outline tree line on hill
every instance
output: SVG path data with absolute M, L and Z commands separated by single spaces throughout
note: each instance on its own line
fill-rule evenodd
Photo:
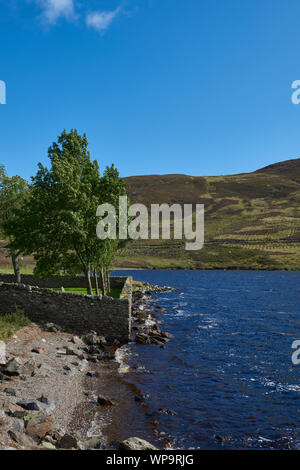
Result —
M 97 238 L 96 231 L 97 221 L 96 211 L 99 204 L 110 203 L 115 207 L 118 221 L 119 196 L 127 195 L 125 185 L 114 165 L 107 167 L 101 177 L 97 161 L 91 161 L 86 134 L 82 136 L 73 128 L 69 133 L 65 129 L 48 151 L 51 166 L 48 168 L 39 163 L 37 173 L 30 184 L 19 176 L 8 177 L 4 167 L 0 165 L 0 227 L 2 234 L 7 241 L 6 247 L 12 259 L 16 282 L 21 283 L 19 256 L 33 255 L 36 262 L 34 272 L 35 276 L 48 278 L 61 273 L 72 276 L 85 273 L 88 295 L 93 293 L 93 280 L 96 294 L 99 295 L 99 272 L 102 292 L 110 292 L 109 275 L 111 266 L 116 253 L 124 243 L 119 240 L 101 240 Z

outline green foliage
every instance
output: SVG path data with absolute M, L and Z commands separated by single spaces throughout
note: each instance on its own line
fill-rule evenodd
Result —
M 28 201 L 15 211 L 14 220 L 7 224 L 7 231 L 12 235 L 11 248 L 21 247 L 23 252 L 27 254 L 33 254 L 36 261 L 35 275 L 42 277 L 49 277 L 60 272 L 72 275 L 84 272 L 86 276 L 88 292 L 92 290 L 90 272 L 104 266 L 106 270 L 110 265 L 114 257 L 118 245 L 117 241 L 102 241 L 97 238 L 96 233 L 97 220 L 96 213 L 97 207 L 103 203 L 111 203 L 118 209 L 119 195 L 125 194 L 125 183 L 120 179 L 117 169 L 113 167 L 107 167 L 101 179 L 97 161 L 91 161 L 88 149 L 88 141 L 86 135 L 80 136 L 75 129 L 68 133 L 65 129 L 56 142 L 49 148 L 48 153 L 51 165 L 49 169 L 40 163 L 38 173 L 32 180 L 32 186 Z
M 4 340 L 9 338 L 15 334 L 21 327 L 29 326 L 31 323 L 29 319 L 25 315 L 23 311 L 16 306 L 15 312 L 3 315 L 0 316 L 0 340 Z

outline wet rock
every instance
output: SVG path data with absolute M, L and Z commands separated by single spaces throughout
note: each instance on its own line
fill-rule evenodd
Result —
M 97 403 L 102 406 L 114 406 L 115 404 L 114 402 L 109 399 L 108 399 L 101 395 L 100 394 L 97 398 Z
M 69 434 L 64 434 L 64 435 L 59 441 L 59 447 L 63 449 L 75 449 L 78 447 L 78 443 L 77 439 L 73 436 Z
M 6 395 L 10 396 L 14 396 L 14 397 L 16 396 L 16 392 L 15 389 L 11 388 L 5 388 L 4 391 L 6 394 Z
M 163 414 L 166 414 L 172 416 L 176 416 L 177 414 L 177 413 L 171 410 L 167 409 L 161 409 L 161 407 L 158 411 Z
M 17 357 L 15 357 L 8 361 L 4 369 L 4 373 L 11 376 L 18 376 L 23 374 L 24 373 L 24 369 L 22 361 Z
M 0 365 L 5 365 L 6 363 L 6 344 L 2 341 L 0 341 Z
M 43 412 L 39 412 L 41 413 L 36 413 L 32 415 L 27 422 L 26 429 L 26 433 L 33 439 L 37 441 L 43 439 L 46 435 L 50 435 L 53 433 L 54 421 L 54 417 Z
M 26 410 L 33 411 L 40 411 L 43 409 L 37 400 L 22 400 L 18 402 L 17 401 L 17 405 L 21 407 Z
M 120 442 L 119 446 L 119 450 L 134 450 L 138 451 L 145 450 L 157 450 L 157 448 L 153 446 L 153 445 L 146 441 L 137 437 L 133 437 L 128 439 L 121 442 Z
M 136 394 L 134 398 L 135 401 L 138 402 L 145 402 L 146 399 L 149 398 L 149 394 L 144 395 L 140 394 Z

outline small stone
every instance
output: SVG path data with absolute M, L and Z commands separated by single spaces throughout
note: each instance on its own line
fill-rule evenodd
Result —
M 95 377 L 99 377 L 99 373 L 96 371 L 91 371 L 87 372 L 86 376 L 87 374 L 87 376 L 95 378 Z
M 10 396 L 14 396 L 14 397 L 16 396 L 16 392 L 15 389 L 11 388 L 5 388 L 4 391 L 6 394 L 6 395 Z
M 46 351 L 42 348 L 34 348 L 30 351 L 37 354 L 42 354 Z
M 24 373 L 30 374 L 30 375 L 34 373 L 34 372 L 37 367 L 37 366 L 33 358 L 29 359 L 24 365 Z

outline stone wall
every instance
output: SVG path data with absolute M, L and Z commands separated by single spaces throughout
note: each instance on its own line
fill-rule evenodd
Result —
M 60 287 L 69 288 L 87 288 L 86 280 L 83 276 L 69 277 L 58 276 L 47 279 L 43 279 L 33 276 L 35 275 L 22 274 L 21 278 L 22 284 L 40 287 L 41 288 L 62 288 Z M 118 276 L 111 276 L 111 288 L 123 288 L 126 277 Z M 9 283 L 15 283 L 15 276 L 12 274 L 0 274 L 0 282 Z M 93 277 L 92 280 L 93 283 Z
M 0 282 L 0 315 L 13 312 L 17 306 L 23 310 L 28 317 L 34 322 L 52 322 L 62 327 L 64 331 L 79 335 L 88 333 L 92 330 L 105 337 L 111 342 L 117 340 L 122 343 L 126 343 L 129 341 L 131 332 L 131 301 L 132 279 L 124 277 L 115 279 L 120 289 L 123 280 L 123 288 L 120 300 L 104 296 L 101 297 L 59 292 L 23 284 L 19 285 L 5 282 Z M 63 287 L 67 287 L 65 283 Z M 25 275 L 23 279 L 25 282 Z

